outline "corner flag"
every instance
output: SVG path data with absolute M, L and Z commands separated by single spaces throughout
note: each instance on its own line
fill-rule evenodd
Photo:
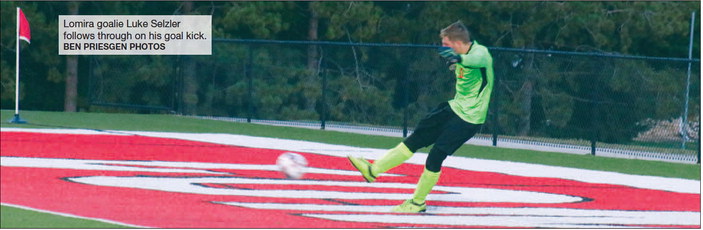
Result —
M 30 28 L 29 24 L 24 14 L 19 7 L 17 8 L 18 12 L 18 29 L 19 27 L 18 35 L 19 39 L 24 40 L 29 43 L 31 43 L 30 41 L 31 37 Z
M 23 120 L 19 117 L 19 81 L 20 49 L 20 40 L 24 40 L 29 43 L 30 43 L 31 36 L 29 24 L 25 16 L 19 7 L 17 7 L 16 22 L 17 37 L 16 42 L 16 72 L 15 107 L 15 113 L 14 118 L 9 122 L 14 123 L 27 123 Z

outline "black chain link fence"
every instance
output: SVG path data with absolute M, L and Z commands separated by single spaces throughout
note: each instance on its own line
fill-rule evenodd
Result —
M 392 127 L 404 129 L 405 136 L 425 114 L 437 105 L 452 98 L 454 93 L 454 76 L 435 52 L 436 46 L 395 44 L 360 44 L 328 42 L 279 41 L 215 39 L 211 56 L 91 56 L 90 80 L 91 109 L 101 110 L 120 109 L 134 109 L 146 112 L 167 111 L 187 115 L 317 123 L 323 128 L 330 123 L 369 127 Z M 633 155 L 648 153 L 678 154 L 697 162 L 700 146 L 700 60 L 642 57 L 551 51 L 490 48 L 494 61 L 496 81 L 488 119 L 478 136 L 493 139 L 494 146 L 498 140 L 544 145 L 558 145 L 567 148 L 582 148 L 592 152 L 618 152 Z M 687 72 L 690 62 L 692 67 L 689 84 Z M 687 83 L 690 91 L 687 99 L 685 94 Z

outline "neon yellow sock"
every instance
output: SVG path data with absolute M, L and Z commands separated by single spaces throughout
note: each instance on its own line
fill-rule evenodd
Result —
M 371 169 L 372 176 L 378 176 L 378 175 L 387 171 L 399 165 L 410 158 L 413 154 L 403 142 L 400 143 L 392 149 L 391 149 L 379 159 L 373 162 Z
M 430 171 L 425 168 L 417 184 L 417 186 L 413 196 L 413 201 L 418 204 L 424 203 L 427 196 L 432 190 L 438 181 L 440 176 L 441 172 L 434 172 Z

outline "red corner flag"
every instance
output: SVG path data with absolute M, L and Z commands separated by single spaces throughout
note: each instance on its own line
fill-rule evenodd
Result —
M 19 31 L 18 33 L 19 39 L 24 40 L 29 43 L 31 43 L 30 41 L 31 37 L 30 32 L 30 27 L 28 22 L 25 16 L 22 11 L 18 8 L 19 15 L 18 16 L 18 20 Z
M 15 113 L 14 118 L 9 123 L 16 123 L 20 124 L 22 123 L 27 123 L 19 117 L 19 102 L 20 76 L 19 72 L 20 60 L 20 40 L 24 40 L 30 43 L 31 36 L 29 24 L 25 16 L 19 7 L 17 7 L 16 22 L 17 27 L 16 28 L 17 33 L 16 48 L 16 68 L 15 91 Z

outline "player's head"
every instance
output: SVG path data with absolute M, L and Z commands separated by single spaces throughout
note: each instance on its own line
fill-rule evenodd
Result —
M 455 46 L 451 43 L 456 43 L 460 42 L 464 44 L 469 44 L 471 40 L 470 39 L 470 33 L 460 19 L 459 21 L 453 23 L 440 31 L 440 38 L 442 38 L 442 45 L 449 47 Z

